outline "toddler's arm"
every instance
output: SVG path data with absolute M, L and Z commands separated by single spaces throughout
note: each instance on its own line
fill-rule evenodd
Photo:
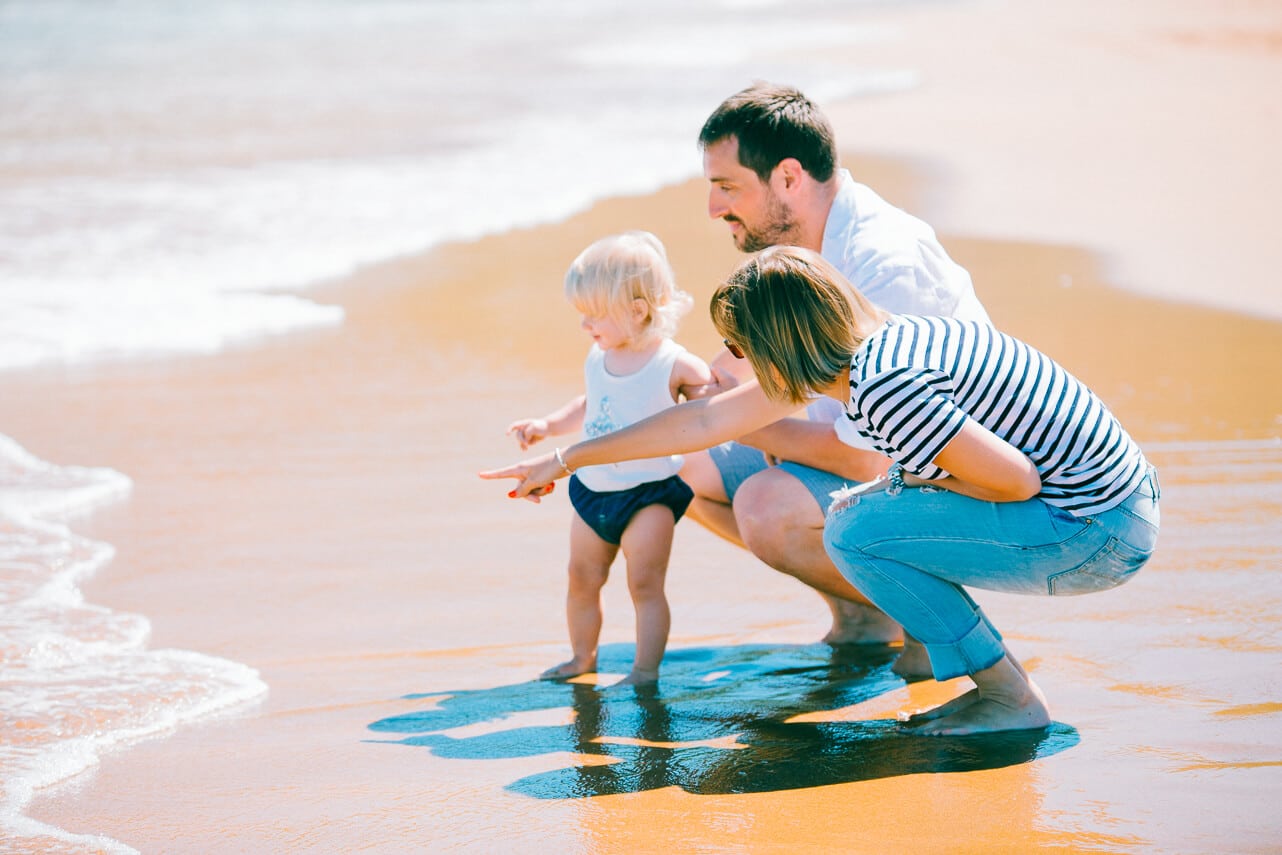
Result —
M 724 348 L 713 361 L 707 364 L 710 374 L 710 380 L 683 393 L 687 400 L 711 396 L 725 392 L 753 378 L 751 368 L 747 361 L 735 358 Z
M 722 387 L 718 378 L 704 361 L 693 354 L 687 352 L 680 355 L 674 363 L 670 383 L 674 401 L 689 400 L 714 395 L 730 387 Z
M 541 418 L 522 419 L 515 421 L 508 426 L 506 433 L 515 436 L 522 450 L 547 437 L 561 435 L 581 429 L 585 413 L 586 403 L 585 396 L 579 395 L 555 411 Z

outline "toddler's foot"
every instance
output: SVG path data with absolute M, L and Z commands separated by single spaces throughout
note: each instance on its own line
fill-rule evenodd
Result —
M 583 663 L 575 659 L 573 659 L 548 669 L 541 673 L 539 679 L 544 680 L 563 680 L 594 672 L 596 668 L 596 662 Z
M 659 680 L 659 674 L 658 670 L 652 670 L 633 668 L 631 672 L 623 679 L 613 685 L 616 687 L 631 686 L 641 686 L 654 685 Z

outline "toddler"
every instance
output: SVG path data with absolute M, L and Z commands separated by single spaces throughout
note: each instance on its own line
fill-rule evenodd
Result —
M 692 305 L 691 297 L 678 289 L 662 243 L 650 233 L 635 231 L 605 238 L 592 244 L 572 263 L 565 277 L 565 295 L 582 317 L 581 326 L 593 341 L 585 363 L 585 392 L 545 417 L 518 420 L 507 428 L 523 449 L 549 436 L 562 435 L 581 429 L 586 438 L 613 432 L 685 399 L 701 397 L 717 391 L 708 365 L 672 340 L 678 320 Z M 637 685 L 656 682 L 669 631 L 670 613 L 663 589 L 675 525 L 692 501 L 692 491 L 676 474 L 683 464 L 680 455 L 571 469 L 569 496 L 576 514 L 571 523 L 567 620 L 573 658 L 542 673 L 543 679 L 564 679 L 595 671 L 602 618 L 600 594 L 615 556 L 622 550 L 636 616 L 636 653 L 630 673 L 617 685 Z

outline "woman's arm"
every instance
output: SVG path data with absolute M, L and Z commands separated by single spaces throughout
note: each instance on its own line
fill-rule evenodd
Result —
M 478 473 L 483 479 L 516 478 L 519 484 L 509 495 L 519 499 L 580 467 L 701 450 L 744 434 L 790 415 L 803 406 L 767 398 L 756 382 L 752 381 L 718 395 L 680 404 L 620 430 L 572 445 L 558 454 L 549 454 L 507 467 Z
M 1037 495 L 1041 488 L 1041 478 L 1031 460 L 1016 448 L 998 437 L 973 419 L 966 419 L 961 431 L 936 455 L 933 463 L 949 473 L 947 478 L 927 481 L 905 472 L 904 477 L 905 486 L 935 485 L 975 499 L 996 502 L 1011 502 L 1027 500 Z
M 737 439 L 740 443 L 753 447 L 778 460 L 793 462 L 832 473 L 853 481 L 862 482 L 870 481 L 885 473 L 890 460 L 879 452 L 855 448 L 840 439 L 831 423 L 818 422 L 799 417 L 784 419 Z

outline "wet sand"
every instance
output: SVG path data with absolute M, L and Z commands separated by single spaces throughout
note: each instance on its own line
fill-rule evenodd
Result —
M 674 628 L 663 683 L 650 697 L 531 681 L 565 652 L 562 603 L 567 503 L 512 503 L 474 471 L 517 458 L 502 429 L 514 417 L 544 411 L 578 390 L 584 341 L 558 291 L 563 267 L 589 240 L 622 228 L 649 227 L 666 242 L 681 281 L 700 305 L 737 259 L 722 225 L 705 220 L 702 181 L 602 204 L 568 221 L 391 262 L 317 292 L 349 313 L 343 328 L 253 343 L 216 357 L 41 371 L 0 378 L 4 431 L 46 461 L 113 467 L 135 480 L 133 497 L 77 523 L 76 531 L 117 546 L 115 562 L 83 587 L 88 601 L 149 617 L 154 647 L 198 650 L 252 665 L 271 688 L 264 701 L 106 755 L 98 769 L 36 798 L 29 815 L 70 831 L 107 835 L 145 852 L 335 851 L 760 852 L 824 851 L 1023 852 L 1050 846 L 1072 851 L 1271 852 L 1282 838 L 1272 795 L 1282 783 L 1282 588 L 1275 574 L 1282 551 L 1282 323 L 1267 319 L 1277 280 L 1255 255 L 1256 316 L 1186 303 L 1201 250 L 1173 238 L 1173 301 L 1151 296 L 1164 286 L 1146 234 L 1123 231 L 1145 201 L 1123 194 L 1100 215 L 1118 224 L 1117 246 L 1079 242 L 1085 199 L 1072 199 L 1054 241 L 1034 210 L 1024 231 L 1008 211 L 977 213 L 969 230 L 953 214 L 975 203 L 951 167 L 978 153 L 937 140 L 934 161 L 849 152 L 845 164 L 891 199 L 942 223 L 943 242 L 968 269 L 996 323 L 1065 362 L 1112 406 L 1161 470 L 1164 525 L 1158 556 L 1131 584 L 1108 594 L 1059 601 L 977 595 L 1047 694 L 1056 725 L 1045 735 L 946 740 L 905 739 L 892 725 L 896 711 L 943 701 L 965 685 L 905 684 L 889 673 L 890 649 L 832 649 L 812 643 L 825 632 L 825 611 L 812 594 L 687 522 L 679 528 L 669 586 Z M 633 635 L 625 585 L 606 586 L 606 666 L 625 667 Z M 839 108 L 838 136 L 852 146 L 867 139 L 852 116 L 891 109 L 888 101 Z M 701 309 L 684 323 L 681 340 L 707 354 L 716 340 Z M 908 98 L 912 110 L 954 110 L 943 80 Z M 954 10 L 922 13 L 927 38 L 944 39 Z M 1215 233 L 1232 235 L 1236 222 L 1225 216 Z M 1001 171 L 997 153 L 976 170 Z
M 83 522 L 84 533 L 117 545 L 117 560 L 85 589 L 89 600 L 150 617 L 156 646 L 201 650 L 253 665 L 272 688 L 263 703 L 106 756 L 100 769 L 34 802 L 33 816 L 74 831 L 104 833 L 147 852 L 529 848 L 533 851 L 835 851 L 858 839 L 870 851 L 1023 851 L 1041 845 L 1170 851 L 1264 851 L 1278 829 L 1268 802 L 1282 766 L 1276 729 L 1282 598 L 1273 576 L 1282 547 L 1282 445 L 1271 439 L 1268 406 L 1222 386 L 1203 360 L 1177 361 L 1188 331 L 1231 343 L 1223 359 L 1282 366 L 1282 325 L 1128 296 L 1097 280 L 1084 250 L 945 238 L 971 268 L 998 320 L 1077 366 L 1116 406 L 1161 468 L 1166 518 L 1161 552 L 1135 582 L 1111 594 L 1059 602 L 979 595 L 1050 697 L 1057 724 L 1046 739 L 906 740 L 884 718 L 946 698 L 960 686 L 904 685 L 887 671 L 892 650 L 838 651 L 812 644 L 826 628 L 818 599 L 689 523 L 680 528 L 670 585 L 675 620 L 667 674 L 657 698 L 632 698 L 530 681 L 565 651 L 561 606 L 567 505 L 514 503 L 471 473 L 515 456 L 501 432 L 511 416 L 538 411 L 574 390 L 582 342 L 554 291 L 561 265 L 587 237 L 635 222 L 666 222 L 674 261 L 701 301 L 714 282 L 711 241 L 698 217 L 703 186 L 697 181 L 643 199 L 614 201 L 571 221 L 387 266 L 330 292 L 349 309 L 347 326 L 209 359 L 11 378 L 5 392 L 30 404 L 9 423 L 44 458 L 113 466 L 136 479 L 134 497 Z M 632 618 L 623 585 L 608 585 L 606 638 L 615 672 L 628 662 Z M 1087 360 L 1074 359 L 1076 335 L 1100 308 L 1130 335 Z M 707 350 L 710 333 L 702 316 L 690 318 L 684 339 Z M 488 304 L 505 310 L 471 328 Z

